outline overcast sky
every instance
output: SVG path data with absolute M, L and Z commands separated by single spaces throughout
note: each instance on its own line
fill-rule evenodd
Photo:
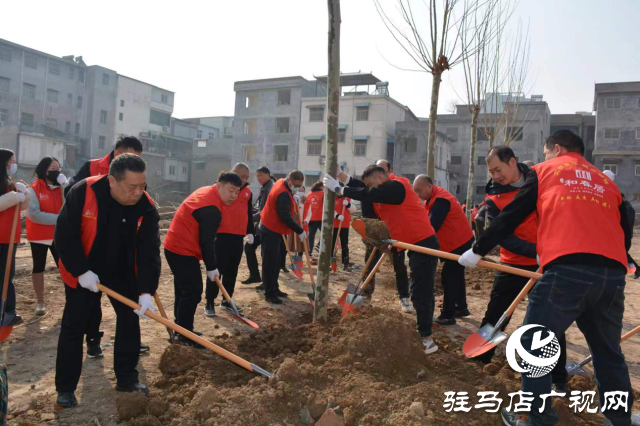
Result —
M 199 116 L 234 115 L 233 81 L 299 75 L 309 79 L 327 73 L 327 0 L 270 0 L 144 1 L 140 0 L 91 2 L 85 1 L 31 1 L 3 0 L 0 37 L 57 56 L 82 55 L 87 65 L 101 65 L 123 74 L 176 92 L 174 116 L 181 118 Z M 521 0 L 512 22 L 520 20 L 530 26 L 533 94 L 543 94 L 553 113 L 570 113 L 592 109 L 594 82 L 640 81 L 640 57 L 638 25 L 640 0 Z M 410 107 L 417 116 L 428 117 L 431 82 L 430 74 L 400 71 L 388 63 L 409 67 L 413 65 L 385 29 L 371 0 L 342 0 L 342 72 L 373 72 L 379 79 L 389 81 L 390 96 Z M 464 89 L 460 71 L 454 70 L 443 78 L 439 111 L 444 112 Z M 391 9 L 397 0 L 379 0 Z

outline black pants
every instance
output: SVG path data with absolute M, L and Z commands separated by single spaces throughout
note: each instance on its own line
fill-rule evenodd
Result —
M 405 251 L 398 251 L 393 247 L 389 255 L 392 256 L 394 270 L 396 278 L 396 283 L 398 295 L 399 298 L 409 298 L 409 280 L 407 270 L 405 263 Z M 375 278 L 374 276 L 364 294 L 369 297 L 372 295 L 375 289 Z M 381 257 L 380 251 L 377 251 L 367 271 L 367 276 Z M 366 243 L 365 261 L 365 265 L 368 260 L 374 247 Z
M 15 274 L 15 265 L 17 249 L 17 244 L 14 244 L 13 249 L 11 267 L 9 275 L 9 279 L 7 293 L 7 298 L 5 306 L 5 312 L 12 313 L 16 313 L 16 298 L 15 287 L 13 282 L 13 278 Z M 3 290 L 4 276 L 6 268 L 7 255 L 9 251 L 9 244 L 0 244 L 0 281 L 0 292 Z
M 261 232 L 262 244 L 261 243 L 262 264 L 262 281 L 265 288 L 265 296 L 276 296 L 279 289 L 278 279 L 280 270 L 282 266 L 282 252 L 286 251 L 281 234 L 270 232 Z
M 254 236 L 254 244 L 245 244 L 244 247 L 247 263 L 248 268 L 250 273 L 250 276 L 255 277 L 260 277 L 260 273 L 256 253 L 258 246 L 260 246 L 262 242 L 262 238 L 261 234 L 257 233 Z M 286 259 L 287 255 L 284 243 L 281 238 L 281 253 L 280 266 L 281 268 L 286 266 Z
M 231 297 L 233 297 L 238 270 L 242 258 L 243 248 L 243 242 L 244 236 L 231 234 L 217 234 L 216 243 L 216 256 L 218 263 L 218 268 L 221 275 L 221 281 L 224 287 Z M 207 278 L 206 283 L 206 289 L 205 293 L 207 302 L 212 302 L 217 298 L 219 291 L 218 285 Z
M 91 311 L 96 304 L 100 302 L 101 293 L 94 293 L 79 286 L 75 289 L 65 285 L 65 295 L 66 301 L 63 313 L 57 351 L 55 384 L 57 392 L 75 392 L 81 374 L 83 350 L 82 339 L 93 316 Z M 139 359 L 140 341 L 140 333 L 139 318 L 131 308 L 109 297 L 117 317 L 116 322 L 116 335 L 114 347 L 114 368 L 118 385 L 127 386 L 138 382 L 138 373 L 136 367 Z M 138 296 L 134 288 L 130 287 L 123 289 L 118 287 L 117 291 L 127 298 L 136 300 Z
M 349 228 L 341 228 L 339 229 L 334 227 L 333 231 L 332 248 L 335 247 L 336 239 L 338 235 L 338 230 L 340 231 L 339 234 L 340 238 L 341 252 L 342 253 L 341 257 L 343 265 L 348 266 L 349 262 L 349 248 L 348 244 L 349 240 Z
M 435 280 L 438 258 L 421 253 L 410 251 L 408 254 L 409 259 L 410 277 L 410 297 L 417 315 L 417 328 L 421 336 L 426 337 L 432 334 L 433 313 L 435 308 L 434 289 Z M 415 245 L 438 250 L 440 245 L 437 238 L 435 235 L 415 243 Z
M 440 318 L 454 318 L 454 314 L 456 310 L 460 310 L 467 309 L 466 294 L 465 268 L 456 261 L 450 260 L 441 260 L 443 264 L 441 275 L 441 279 L 444 292 L 443 308 L 441 310 Z M 452 251 L 453 254 L 461 255 L 472 246 L 474 240 L 473 238 L 466 243 Z
M 32 273 L 40 273 L 44 272 L 46 265 L 47 256 L 47 252 L 50 251 L 57 266 L 59 257 L 54 243 L 50 246 L 43 244 L 36 243 L 30 242 L 33 264 Z
M 488 323 L 494 325 L 498 322 L 500 318 L 527 283 L 529 279 L 528 278 L 502 272 L 496 272 L 488 306 L 484 317 L 481 323 L 481 327 Z M 560 358 L 556 366 L 552 371 L 552 379 L 553 383 L 565 383 L 567 378 L 567 373 L 565 368 L 566 362 L 566 340 L 564 334 L 557 336 L 561 349 L 561 353 Z M 485 363 L 490 363 L 495 353 L 495 347 L 489 351 L 475 358 Z M 534 272 L 538 269 L 538 265 L 506 265 Z M 505 329 L 509 323 L 510 318 L 509 318 L 501 325 L 501 330 Z
M 174 293 L 175 297 L 174 306 L 174 312 L 175 322 L 189 331 L 193 331 L 193 326 L 195 313 L 202 296 L 203 288 L 202 274 L 199 260 L 195 257 L 191 256 L 185 256 L 174 253 L 165 248 L 165 257 L 174 276 Z
M 315 237 L 317 232 L 321 229 L 322 225 L 322 221 L 313 221 L 309 222 L 309 254 L 311 255 L 315 246 Z

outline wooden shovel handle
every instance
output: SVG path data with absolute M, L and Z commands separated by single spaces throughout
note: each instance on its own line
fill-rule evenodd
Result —
M 510 317 L 514 312 L 517 307 L 524 298 L 529 292 L 530 290 L 536 282 L 538 278 L 530 278 L 530 279 L 514 300 L 506 311 L 507 317 Z M 542 268 L 543 267 L 539 267 L 536 273 L 541 276 Z M 512 269 L 518 269 L 517 267 Z
M 542 275 L 541 273 L 528 271 L 523 269 L 498 264 L 480 260 L 477 265 L 485 268 L 521 276 L 528 278 L 532 278 L 539 279 Z M 459 255 L 419 246 L 396 241 L 391 244 L 395 247 L 401 248 L 447 259 L 457 261 L 461 256 Z
M 369 268 L 373 260 L 378 249 L 375 245 L 364 267 L 362 274 L 361 275 L 363 279 L 366 275 L 367 271 Z
M 388 252 L 384 252 L 377 263 L 376 264 L 373 269 L 364 282 L 361 287 L 361 292 L 365 289 L 366 289 L 370 281 L 371 281 L 378 270 L 382 265 L 388 254 Z
M 215 278 L 215 282 L 218 287 L 223 294 L 225 299 L 228 303 L 231 303 L 231 298 L 226 290 L 222 284 L 217 276 Z
M 147 310 L 143 314 L 195 342 L 207 348 L 221 356 L 250 371 L 253 371 L 252 364 L 240 357 L 202 338 L 180 326 L 158 315 Z M 133 301 L 106 287 L 99 283 L 97 285 L 99 290 L 113 298 L 135 310 L 140 310 L 141 306 Z
M 290 259 L 291 264 L 293 264 L 293 261 L 291 253 L 289 250 L 289 247 L 287 241 L 287 237 L 283 234 L 282 233 L 283 242 L 284 240 L 285 247 Z
M 20 203 L 15 206 L 15 210 L 12 225 L 7 256 L 4 276 L 3 281 L 2 297 L 2 301 L 5 301 L 7 297 L 8 286 L 11 268 L 12 263 L 13 259 L 13 251 L 17 225 L 19 217 Z M 4 312 L 0 313 L 4 315 Z
M 339 222 L 338 231 L 336 236 L 336 240 L 332 251 L 332 257 L 335 257 L 337 246 L 339 239 L 341 229 L 343 221 L 343 220 L 340 220 Z M 344 220 L 344 214 L 346 207 L 347 206 L 343 204 L 343 207 L 341 215 L 343 216 L 343 218 Z
M 158 292 L 156 290 L 156 292 L 154 295 L 154 299 L 160 313 L 163 318 L 168 319 L 168 317 L 165 310 L 163 305 L 160 299 Z
M 309 274 L 312 285 L 315 285 L 314 277 L 313 275 L 312 268 L 309 255 L 309 249 L 307 239 L 306 237 L 304 241 L 303 240 L 304 246 L 305 256 L 306 258 Z
M 640 332 L 640 325 L 630 331 L 624 334 L 621 338 L 621 343 L 627 340 L 634 335 Z

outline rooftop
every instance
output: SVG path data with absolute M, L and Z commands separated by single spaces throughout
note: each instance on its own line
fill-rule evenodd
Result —
M 341 87 L 350 86 L 355 86 L 374 85 L 381 81 L 371 73 L 341 73 L 340 84 Z M 326 85 L 327 83 L 328 76 L 320 76 L 315 78 Z

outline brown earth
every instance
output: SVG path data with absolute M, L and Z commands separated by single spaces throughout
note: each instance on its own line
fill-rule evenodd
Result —
M 47 315 L 38 318 L 32 314 L 35 303 L 30 277 L 31 257 L 28 244 L 18 249 L 16 285 L 19 311 L 25 317 L 25 324 L 16 328 L 0 349 L 9 374 L 10 412 L 9 424 L 116 425 L 200 425 L 290 425 L 309 424 L 319 419 L 327 407 L 335 408 L 338 419 L 352 425 L 407 425 L 448 424 L 493 425 L 501 422 L 496 415 L 473 409 L 469 412 L 448 413 L 443 409 L 445 391 L 469 391 L 471 407 L 478 401 L 477 392 L 483 390 L 499 391 L 505 408 L 510 402 L 507 393 L 520 390 L 518 376 L 505 364 L 504 347 L 499 348 L 493 364 L 486 366 L 467 359 L 460 353 L 464 339 L 477 329 L 485 310 L 493 273 L 479 268 L 467 272 L 467 295 L 472 316 L 459 321 L 456 326 L 435 329 L 434 337 L 441 350 L 427 357 L 421 351 L 414 316 L 399 313 L 393 270 L 388 264 L 382 267 L 370 309 L 343 319 L 333 304 L 326 325 L 312 324 L 312 309 L 306 297 L 310 283 L 281 273 L 281 286 L 291 297 L 281 306 L 267 305 L 253 286 L 238 284 L 234 300 L 245 309 L 245 315 L 262 327 L 256 330 L 235 321 L 223 312 L 213 319 L 205 317 L 199 308 L 194 326 L 209 340 L 270 371 L 278 370 L 279 380 L 266 380 L 212 353 L 168 344 L 166 328 L 152 321 L 141 321 L 143 341 L 151 346 L 151 353 L 141 356 L 138 368 L 141 381 L 150 385 L 151 397 L 116 395 L 112 344 L 115 331 L 115 315 L 107 299 L 103 298 L 104 359 L 84 359 L 82 377 L 76 393 L 80 403 L 76 408 L 54 411 L 56 346 L 64 302 L 63 285 L 51 260 L 46 273 Z M 640 323 L 638 280 L 627 279 L 624 332 Z M 568 408 L 568 398 L 555 401 L 563 425 L 602 424 L 602 418 L 595 415 L 576 416 Z M 637 338 L 631 338 L 623 347 L 634 387 L 640 389 L 640 355 Z M 569 362 L 580 360 L 589 354 L 584 338 L 574 324 L 567 332 Z M 348 282 L 357 282 L 359 270 L 349 273 L 341 271 L 332 275 L 330 294 L 332 302 L 337 301 Z M 173 288 L 171 275 L 165 261 L 159 292 L 168 313 L 172 319 Z M 359 236 L 351 232 L 352 261 L 363 264 L 364 247 Z M 569 384 L 572 389 L 593 389 L 592 369 L 587 368 L 589 376 L 572 378 Z M 521 322 L 526 306 L 526 301 L 515 313 L 510 330 Z M 238 280 L 244 279 L 248 274 L 243 260 Z M 632 250 L 633 257 L 640 257 L 637 245 Z M 436 291 L 436 302 L 441 304 L 441 291 Z

